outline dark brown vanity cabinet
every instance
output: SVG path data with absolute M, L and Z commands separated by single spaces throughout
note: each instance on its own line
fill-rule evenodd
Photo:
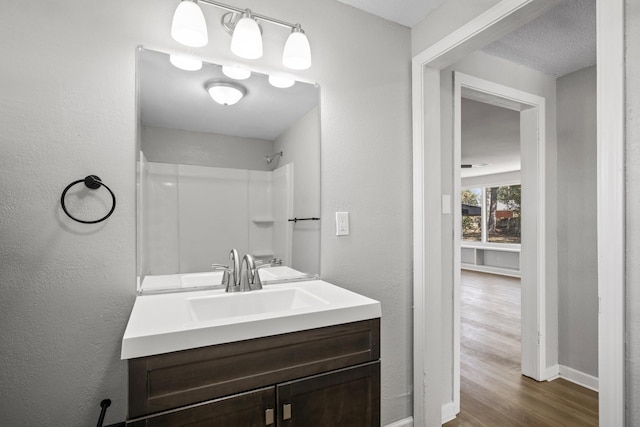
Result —
M 310 427 L 341 426 L 368 427 L 380 425 L 380 318 L 292 333 L 218 345 L 129 360 L 129 420 L 126 425 L 132 427 L 191 426 L 299 426 Z

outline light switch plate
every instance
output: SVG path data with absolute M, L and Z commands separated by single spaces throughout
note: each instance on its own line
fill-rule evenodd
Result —
M 349 228 L 349 212 L 336 212 L 336 235 L 341 236 L 350 235 Z

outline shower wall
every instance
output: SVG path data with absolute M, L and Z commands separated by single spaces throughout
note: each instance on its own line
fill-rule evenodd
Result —
M 287 165 L 273 172 L 150 162 L 146 162 L 142 176 L 142 248 L 143 256 L 142 276 L 153 275 L 210 271 L 212 263 L 227 263 L 229 249 L 236 248 L 241 254 L 250 253 L 259 258 L 281 257 L 286 263 L 291 257 L 290 229 L 286 221 L 292 210 L 292 165 Z

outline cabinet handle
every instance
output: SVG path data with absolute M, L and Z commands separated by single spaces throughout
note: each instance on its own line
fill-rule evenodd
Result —
M 287 420 L 291 418 L 291 404 L 284 404 L 283 407 L 283 420 Z
M 265 412 L 265 424 L 268 426 L 274 424 L 274 410 L 272 409 L 266 409 Z

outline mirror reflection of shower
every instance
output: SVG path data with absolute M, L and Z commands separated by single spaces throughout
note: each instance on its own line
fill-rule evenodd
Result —
M 266 163 L 270 165 L 274 160 L 277 157 L 282 157 L 283 155 L 283 151 L 280 151 L 269 156 L 265 156 Z

